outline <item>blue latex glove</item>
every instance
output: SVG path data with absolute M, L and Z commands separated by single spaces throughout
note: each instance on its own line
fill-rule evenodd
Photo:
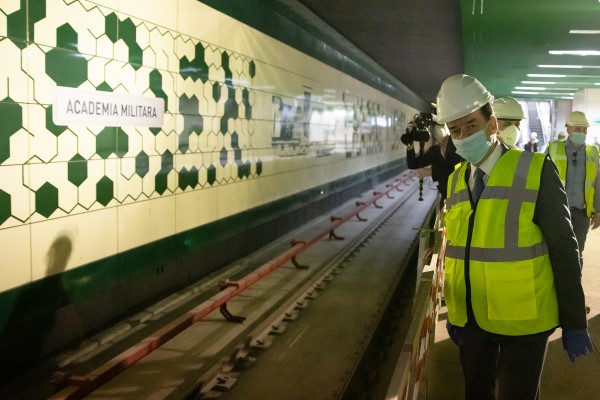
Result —
M 457 345 L 458 345 L 458 332 L 460 328 L 451 324 L 447 319 L 446 324 L 446 328 L 449 335 L 452 341 Z
M 574 362 L 577 357 L 585 356 L 593 351 L 593 348 L 587 329 L 579 329 L 577 330 L 563 330 L 562 340 L 563 342 L 563 348 L 567 353 L 571 361 Z

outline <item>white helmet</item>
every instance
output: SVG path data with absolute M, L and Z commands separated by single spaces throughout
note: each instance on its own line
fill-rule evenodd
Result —
M 460 74 L 449 77 L 443 82 L 437 97 L 437 115 L 438 123 L 443 124 L 460 118 L 466 116 L 482 107 L 487 103 L 492 102 L 494 98 L 488 90 L 476 79 L 467 75 Z
M 449 130 L 445 124 L 440 124 L 434 123 L 433 126 L 432 132 L 434 137 L 437 141 L 441 141 L 445 136 L 449 136 L 450 134 Z
M 523 110 L 521 106 L 518 101 L 514 97 L 506 96 L 495 99 L 493 103 L 494 114 L 500 119 L 517 120 L 521 120 L 525 118 Z
M 583 112 L 577 111 L 573 111 L 568 115 L 565 126 L 584 127 L 589 127 L 590 125 L 588 120 L 586 116 Z
M 537 133 L 535 132 L 531 132 L 530 137 L 531 142 L 536 143 L 540 142 L 539 141 L 537 138 Z
M 567 136 L 565 132 L 562 131 L 558 133 L 557 140 L 560 141 L 565 141 Z

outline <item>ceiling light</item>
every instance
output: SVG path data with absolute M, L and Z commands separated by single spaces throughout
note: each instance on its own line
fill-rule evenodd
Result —
M 567 68 L 580 69 L 584 67 L 581 65 L 537 65 L 537 67 L 542 68 Z
M 548 53 L 554 55 L 567 55 L 586 56 L 593 55 L 591 56 L 596 56 L 600 55 L 600 51 L 596 50 L 552 50 Z M 593 32 L 599 32 L 596 34 L 600 34 L 600 31 L 595 31 Z
M 556 84 L 556 82 L 546 81 L 521 81 L 521 83 L 526 84 Z
M 532 87 L 520 86 L 516 86 L 515 89 L 522 90 L 547 90 L 547 88 L 543 87 Z M 576 88 L 553 88 L 550 90 L 555 90 L 559 91 L 568 90 L 568 91 L 577 90 Z
M 547 85 L 578 85 L 589 86 L 589 83 L 583 82 L 563 81 L 565 82 L 544 81 L 521 81 L 522 84 L 536 85 L 540 84 Z M 596 85 L 600 85 L 600 83 L 596 83 Z
M 515 89 L 524 90 L 546 90 L 546 88 L 544 87 L 530 87 L 520 86 L 516 86 Z
M 572 34 L 600 34 L 600 30 L 570 30 L 569 33 Z
M 544 95 L 548 96 L 551 95 L 560 96 L 564 96 L 569 95 L 573 97 L 574 93 L 569 93 L 549 92 L 541 91 L 543 92 L 526 91 L 522 91 L 516 90 L 511 92 L 514 94 L 523 94 L 540 95 Z
M 513 94 L 527 94 L 536 95 L 540 93 L 536 92 L 520 91 L 512 91 Z
M 558 74 L 527 74 L 528 77 L 557 77 L 562 78 L 566 77 L 566 75 Z
M 600 75 L 580 75 L 572 74 L 568 75 L 560 74 L 527 74 L 528 77 L 542 77 L 546 78 L 550 77 L 567 78 L 600 78 Z
M 586 68 L 589 69 L 600 69 L 600 66 L 586 65 L 538 65 L 538 67 L 543 68 L 560 68 L 581 69 Z

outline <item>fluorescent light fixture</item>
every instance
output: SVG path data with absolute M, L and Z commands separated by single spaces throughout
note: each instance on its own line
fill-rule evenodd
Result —
M 560 74 L 527 74 L 528 77 L 553 77 L 562 78 L 566 77 L 566 75 Z
M 600 69 L 600 66 L 596 66 L 590 65 L 592 66 L 584 65 L 536 65 L 540 68 L 555 68 L 576 69 Z
M 541 91 L 543 92 L 531 91 L 524 91 L 516 90 L 511 92 L 514 94 L 527 94 L 534 95 L 555 96 L 572 96 L 575 94 L 573 93 L 567 93 L 551 92 Z
M 580 85 L 587 86 L 590 84 L 583 82 L 577 82 L 567 81 L 563 82 L 545 81 L 521 81 L 522 84 L 535 85 L 541 84 L 544 85 Z M 596 83 L 596 85 L 600 85 L 600 83 Z
M 600 75 L 578 75 L 572 74 L 568 75 L 562 74 L 527 74 L 528 77 L 539 77 L 546 78 L 550 77 L 563 78 L 600 78 Z
M 536 92 L 522 91 L 512 91 L 513 94 L 524 94 L 537 95 L 540 93 Z
M 561 68 L 580 69 L 584 67 L 581 65 L 537 65 L 537 67 L 542 68 Z
M 522 90 L 547 90 L 547 88 L 543 87 L 532 87 L 520 86 L 516 86 L 515 89 Z M 576 88 L 553 88 L 550 90 L 555 90 L 559 91 L 568 90 L 568 91 L 577 90 Z
M 526 84 L 546 84 L 551 85 L 556 84 L 556 82 L 548 81 L 521 81 L 521 83 Z
M 569 33 L 572 34 L 600 34 L 600 30 L 570 30 Z M 599 1 L 600 3 L 600 0 Z
M 548 53 L 554 55 L 566 55 L 587 56 L 596 56 L 600 55 L 600 51 L 596 50 L 552 50 Z M 600 34 L 600 31 L 595 31 L 593 32 L 599 32 L 594 34 Z

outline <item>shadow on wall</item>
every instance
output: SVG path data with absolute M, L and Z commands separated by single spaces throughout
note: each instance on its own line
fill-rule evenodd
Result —
M 40 281 L 33 282 L 22 287 L 17 296 L 4 332 L 0 336 L 0 383 L 4 383 L 20 373 L 38 363 L 50 354 L 48 349 L 55 348 L 51 342 L 61 328 L 56 319 L 62 320 L 63 316 L 59 317 L 59 313 L 67 312 L 71 323 L 77 319 L 70 297 L 63 283 L 62 278 L 73 248 L 73 242 L 69 233 L 60 233 L 49 248 L 46 256 L 47 264 L 47 277 Z

